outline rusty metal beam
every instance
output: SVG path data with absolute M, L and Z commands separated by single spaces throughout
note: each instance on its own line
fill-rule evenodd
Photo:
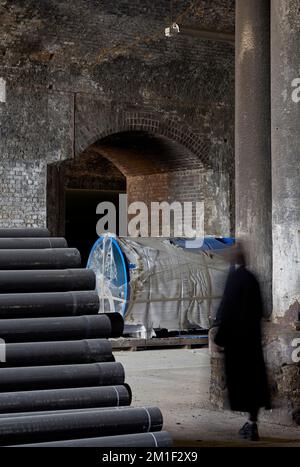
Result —
M 234 33 L 230 33 L 218 31 L 211 31 L 198 28 L 194 26 L 190 26 L 186 25 L 182 24 L 184 25 L 179 25 L 180 30 L 180 34 L 190 36 L 201 39 L 206 40 L 215 41 L 226 42 L 234 44 L 235 42 L 235 35 Z

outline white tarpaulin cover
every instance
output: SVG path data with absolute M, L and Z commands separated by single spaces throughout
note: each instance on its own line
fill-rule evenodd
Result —
M 134 325 L 148 337 L 154 335 L 154 329 L 167 329 L 171 331 L 187 331 L 193 329 L 208 329 L 215 317 L 222 294 L 229 268 L 229 264 L 212 252 L 186 250 L 171 243 L 169 239 L 157 238 L 119 238 L 106 235 L 98 239 L 92 250 L 87 266 L 95 271 L 97 287 L 100 299 L 100 312 L 116 311 L 122 313 L 125 319 L 125 325 Z

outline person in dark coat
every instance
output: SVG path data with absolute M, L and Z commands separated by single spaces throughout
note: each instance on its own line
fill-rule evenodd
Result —
M 225 358 L 225 374 L 230 405 L 232 411 L 249 412 L 249 421 L 241 428 L 239 435 L 243 438 L 255 441 L 259 439 L 257 424 L 258 416 L 260 408 L 270 409 L 270 400 L 267 377 L 261 341 L 261 320 L 263 316 L 263 306 L 259 283 L 254 274 L 247 269 L 245 263 L 245 257 L 240 244 L 233 248 L 234 267 L 232 265 L 226 284 L 223 297 L 217 314 L 216 323 L 218 327 L 215 337 L 215 344 L 223 349 Z

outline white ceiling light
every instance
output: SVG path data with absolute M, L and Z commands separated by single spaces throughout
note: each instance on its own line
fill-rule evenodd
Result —
M 172 37 L 180 33 L 180 29 L 178 24 L 176 23 L 172 23 L 170 27 L 165 28 L 165 36 L 168 37 Z

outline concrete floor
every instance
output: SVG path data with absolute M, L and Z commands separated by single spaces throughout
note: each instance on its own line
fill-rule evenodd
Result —
M 191 350 L 183 349 L 167 350 L 154 350 L 131 352 L 114 352 L 116 360 L 121 362 L 125 368 L 126 380 L 131 386 L 133 393 L 133 406 L 159 406 L 164 416 L 164 429 L 172 434 L 176 446 L 247 446 L 300 446 L 300 428 L 294 427 L 285 427 L 264 422 L 259 425 L 261 439 L 260 443 L 251 443 L 240 441 L 237 435 L 238 430 L 245 423 L 245 418 L 238 414 L 213 410 L 210 405 L 209 398 L 209 388 L 210 370 L 208 349 Z

